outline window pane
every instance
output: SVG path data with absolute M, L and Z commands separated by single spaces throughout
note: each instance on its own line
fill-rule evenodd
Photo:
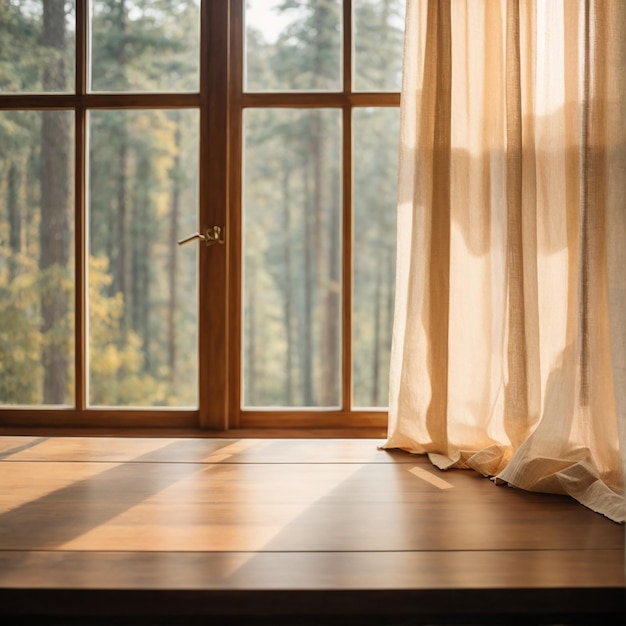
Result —
M 91 0 L 91 90 L 102 92 L 146 92 L 198 91 L 199 85 L 199 10 L 200 0 L 178 0 L 165 2 L 161 0 Z
M 355 56 L 354 88 L 359 91 L 400 91 L 404 29 L 404 17 L 406 0 L 353 0 L 353 7 L 355 34 L 354 38 Z
M 177 239 L 197 230 L 198 112 L 194 110 L 106 111 L 91 111 L 89 123 L 89 398 L 91 405 L 154 406 L 192 406 L 196 404 L 197 372 L 197 321 L 196 246 L 178 248 Z
M 75 10 L 73 1 L 61 0 L 32 0 L 19 2 L 0 2 L 0 92 L 7 93 L 59 92 L 74 91 L 75 57 Z
M 396 195 L 399 124 L 399 110 L 395 108 L 356 109 L 353 114 L 354 150 L 354 275 L 353 300 L 353 404 L 359 407 L 382 407 L 388 404 L 388 375 L 395 281 Z
M 248 110 L 245 115 L 244 180 L 244 252 L 243 403 L 245 407 L 327 407 L 340 405 L 341 281 L 341 112 L 337 110 L 274 110 Z
M 281 0 L 247 0 L 246 5 L 246 36 L 245 89 L 249 91 L 283 91 L 296 90 L 313 91 L 324 90 L 341 91 L 342 10 L 340 0 L 306 0 L 298 2 L 285 2 Z
M 74 392 L 73 343 L 74 321 L 73 218 L 73 114 L 63 111 L 37 112 L 0 112 L 0 404 L 41 405 L 64 405 L 73 403 Z

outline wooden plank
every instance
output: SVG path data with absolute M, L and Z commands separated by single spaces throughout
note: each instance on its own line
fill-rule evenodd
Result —
M 618 550 L 524 551 L 375 552 L 168 552 L 158 551 L 148 552 L 0 551 L 0 588 L 57 589 L 252 590 L 386 590 L 541 589 L 619 589 L 625 586 L 623 554 Z
M 157 427 L 145 426 L 131 426 L 115 427 L 82 425 L 73 427 L 51 425 L 34 427 L 22 425 L 8 426 L 0 426 L 0 437 L 73 437 L 116 437 L 121 439 L 144 438 L 193 438 L 197 439 L 252 438 L 277 439 L 348 439 L 352 440 L 365 439 L 386 440 L 387 427 L 294 428 L 285 427 L 279 428 L 235 428 L 218 431 L 210 431 L 197 428 L 163 426 Z
M 404 462 L 413 463 L 417 457 L 398 451 L 377 449 L 384 439 L 302 439 L 276 440 L 258 437 L 258 432 L 256 437 L 242 439 L 230 437 L 220 438 L 184 438 L 164 437 L 160 438 L 86 437 L 12 436 L 0 437 L 0 459 L 16 461 L 129 462 L 203 462 L 216 453 L 229 454 L 229 462 L 256 463 L 335 463 L 356 462 L 363 463 Z
M 331 624 L 443 623 L 622 623 L 625 592 L 624 529 L 567 498 L 498 487 L 472 471 L 436 471 L 424 457 L 377 450 L 375 440 L 351 440 L 54 438 L 34 437 L 0 437 L 0 622 L 37 616 L 62 622 L 99 623 L 108 616 L 115 621 L 193 623 L 207 615 L 231 624 L 315 623 L 316 616 Z
M 102 463 L 3 461 L 0 477 L 0 501 L 1 521 L 0 549 L 136 550 L 205 551 L 373 551 L 544 550 L 602 549 L 624 550 L 623 528 L 594 513 L 569 498 L 496 487 L 487 480 L 469 471 L 447 471 L 444 478 L 421 456 L 412 463 L 311 463 L 289 464 L 231 462 L 235 453 L 226 446 L 206 456 L 202 462 L 153 462 L 159 458 L 159 449 L 148 452 L 129 463 Z M 445 490 L 415 474 L 416 466 L 453 486 Z M 167 445 L 170 453 L 179 445 L 175 442 Z M 181 442 L 179 453 L 186 451 L 186 442 Z

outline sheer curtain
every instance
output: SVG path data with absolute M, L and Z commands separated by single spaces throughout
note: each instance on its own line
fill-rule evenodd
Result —
M 523 489 L 567 494 L 615 521 L 625 521 L 622 450 L 626 450 L 626 185 L 626 2 L 621 0 L 408 0 L 401 119 L 396 300 L 390 383 L 390 417 L 387 447 L 425 454 L 440 468 L 469 468 Z

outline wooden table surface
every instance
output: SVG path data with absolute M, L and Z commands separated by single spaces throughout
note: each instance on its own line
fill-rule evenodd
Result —
M 490 620 L 582 622 L 588 619 L 621 622 L 625 605 L 624 528 L 562 496 L 530 493 L 499 486 L 471 471 L 438 471 L 425 457 L 377 449 L 381 441 L 368 439 L 185 439 L 98 437 L 29 437 L 0 436 L 0 618 L 51 616 L 91 621 L 105 617 L 143 619 L 171 617 L 174 621 L 220 615 L 251 620 L 295 616 L 304 619 L 359 616 L 391 623 L 400 618 L 416 623 L 485 623 Z

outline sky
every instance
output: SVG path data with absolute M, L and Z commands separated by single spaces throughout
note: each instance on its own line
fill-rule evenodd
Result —
M 246 5 L 246 23 L 251 25 L 262 33 L 265 39 L 269 43 L 274 43 L 280 34 L 288 24 L 294 21 L 293 12 L 291 11 L 286 14 L 280 15 L 273 9 L 279 4 L 280 0 L 247 0 Z

